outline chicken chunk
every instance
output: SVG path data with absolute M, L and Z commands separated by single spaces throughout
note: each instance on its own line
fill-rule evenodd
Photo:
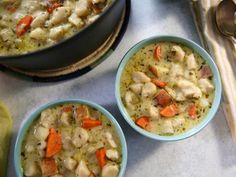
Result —
M 80 0 L 76 2 L 76 4 L 75 11 L 78 17 L 80 17 L 87 16 L 89 12 L 90 8 L 89 1 L 87 0 Z
M 28 177 L 35 176 L 41 173 L 40 172 L 38 169 L 39 169 L 39 168 L 36 163 L 36 162 L 30 160 L 26 160 L 24 167 L 24 175 Z
M 114 161 L 118 159 L 119 159 L 119 154 L 117 150 L 113 149 L 110 149 L 106 150 L 106 157 L 111 160 Z
M 71 122 L 71 114 L 72 113 L 62 112 L 60 120 L 61 124 L 65 126 L 70 126 Z
M 105 165 L 102 169 L 102 175 L 100 176 L 105 177 L 117 177 L 119 173 L 119 169 L 117 165 L 109 164 Z
M 67 7 L 59 7 L 54 10 L 51 18 L 49 24 L 54 25 L 56 25 L 66 21 L 71 12 L 70 13 L 70 9 Z
M 186 62 L 188 70 L 198 69 L 197 68 L 198 65 L 195 58 L 193 54 L 190 54 L 190 55 L 186 57 Z
M 161 66 L 150 65 L 152 66 L 152 70 L 151 72 L 157 77 L 158 76 L 160 76 L 167 75 L 169 72 L 169 68 Z M 149 71 L 151 68 L 151 67 L 149 67 Z
M 135 105 L 138 101 L 138 98 L 137 97 L 133 92 L 129 91 L 127 91 L 125 95 L 124 101 L 125 99 L 125 104 L 127 108 L 132 110 L 133 108 L 134 110 L 134 103 Z
M 186 100 L 186 98 L 183 93 L 184 92 L 178 91 L 177 90 L 175 100 L 177 101 L 181 101 L 179 102 L 184 101 Z
M 110 132 L 106 132 L 105 135 L 106 138 L 109 144 L 112 148 L 117 148 L 117 145 L 114 140 L 112 134 Z
M 72 171 L 73 169 L 74 171 L 75 167 L 77 164 L 76 160 L 72 159 L 74 158 L 68 157 L 64 160 L 64 165 L 67 169 Z
M 144 84 L 140 83 L 133 83 L 135 84 L 131 84 L 130 87 L 130 88 L 134 93 L 138 95 L 141 94 L 142 90 Z
M 49 35 L 49 39 L 50 38 L 54 40 L 59 40 L 63 38 L 64 37 L 65 31 L 63 27 L 64 26 L 57 26 L 59 27 L 54 27 L 50 29 Z
M 72 142 L 75 146 L 75 147 L 79 148 L 80 147 L 87 143 L 88 139 L 89 139 L 89 135 L 87 131 L 88 130 L 82 129 L 84 128 L 77 127 L 74 131 L 73 137 L 72 138 Z
M 198 80 L 198 78 L 196 72 L 192 70 L 193 71 L 185 70 L 184 73 L 184 77 L 185 79 L 190 81 L 194 83 L 195 84 L 197 84 Z
M 89 177 L 90 173 L 91 173 L 86 164 L 84 160 L 81 160 L 79 163 L 79 164 L 76 169 L 75 171 L 76 177 Z
M 45 41 L 47 39 L 47 35 L 46 31 L 39 27 L 30 32 L 30 37 L 37 40 L 41 41 Z
M 14 34 L 12 30 L 9 28 L 5 28 L 1 30 L 0 31 L 0 39 L 1 39 L 5 42 L 10 41 L 14 38 Z
M 170 73 L 170 77 L 172 80 L 176 80 L 175 79 L 184 75 L 183 67 L 179 64 L 172 64 Z
M 46 141 L 41 140 L 38 144 L 37 142 L 37 148 L 40 152 L 40 150 L 44 150 L 47 146 L 47 145 Z
M 150 119 L 155 119 L 153 120 L 158 119 L 160 118 L 160 116 L 158 108 L 152 105 L 149 107 L 149 108 L 148 112 L 150 117 L 152 118 Z
M 72 24 L 77 27 L 81 27 L 85 24 L 84 23 L 80 17 L 78 17 L 76 13 L 72 13 L 72 14 L 68 19 L 68 21 Z
M 172 120 L 172 124 L 174 128 L 178 128 L 182 126 L 185 122 L 185 118 L 183 117 L 178 117 Z
M 193 83 L 187 80 L 182 79 L 178 81 L 177 80 L 177 85 L 181 90 L 184 96 L 188 98 L 200 98 L 202 95 L 202 93 L 200 89 Z
M 53 127 L 55 123 L 56 117 L 52 112 L 52 110 L 48 109 L 46 110 L 41 113 L 40 120 L 40 124 L 45 127 L 48 128 Z
M 173 126 L 171 120 L 164 120 L 164 121 L 161 127 L 161 133 L 164 134 L 173 134 L 174 132 Z
M 209 106 L 209 102 L 208 99 L 204 98 L 200 98 L 199 101 L 199 105 L 204 108 L 208 107 Z
M 43 27 L 44 24 L 49 17 L 49 16 L 48 12 L 44 11 L 46 12 L 42 12 L 37 15 L 33 20 L 31 24 L 31 27 L 34 28 Z
M 172 56 L 175 61 L 179 62 L 183 62 L 185 56 L 185 52 L 183 50 L 180 46 L 173 46 L 171 50 Z
M 34 133 L 35 137 L 39 140 L 46 140 L 47 136 L 48 138 L 49 132 L 49 128 L 41 127 L 43 126 L 38 126 L 35 131 Z
M 214 90 L 214 85 L 207 79 L 203 78 L 199 80 L 199 86 L 203 93 L 208 93 Z
M 157 90 L 156 85 L 151 82 L 147 82 L 149 83 L 145 83 L 142 89 L 142 98 L 152 97 L 155 93 L 156 95 Z
M 138 72 L 133 72 L 132 74 L 132 78 L 134 82 L 139 83 L 146 83 L 151 81 L 151 80 L 145 73 L 137 71 Z

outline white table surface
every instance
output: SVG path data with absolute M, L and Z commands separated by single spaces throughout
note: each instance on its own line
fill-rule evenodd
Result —
M 20 79 L 0 72 L 0 100 L 4 101 L 11 110 L 14 120 L 14 136 L 12 140 L 11 151 L 9 162 L 8 177 L 15 177 L 13 162 L 13 148 L 18 129 L 23 119 L 39 106 L 48 102 L 59 99 L 68 98 L 80 98 L 90 100 L 102 105 L 112 113 L 117 118 L 123 129 L 127 140 L 128 148 L 128 163 L 125 177 L 219 177 L 236 177 L 236 147 L 233 143 L 225 118 L 221 109 L 218 112 L 215 118 L 208 126 L 195 136 L 178 142 L 166 143 L 159 142 L 145 138 L 134 131 L 124 120 L 119 112 L 116 102 L 114 92 L 114 86 L 116 70 L 122 57 L 131 46 L 143 39 L 151 36 L 168 34 L 180 36 L 187 38 L 199 43 L 199 39 L 195 28 L 188 1 L 184 0 L 132 0 L 132 9 L 128 28 L 126 34 L 116 50 L 107 60 L 90 72 L 82 77 L 67 81 L 56 83 L 36 83 Z

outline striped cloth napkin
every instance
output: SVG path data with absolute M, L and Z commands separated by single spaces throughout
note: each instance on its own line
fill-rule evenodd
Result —
M 236 50 L 232 42 L 227 39 L 220 34 L 217 29 L 215 23 L 215 10 L 217 5 L 219 4 L 220 0 L 191 0 L 191 6 L 196 26 L 203 46 L 205 47 L 215 59 L 215 61 L 217 64 L 221 75 L 223 87 L 224 92 L 223 93 L 222 107 L 234 140 L 236 144 L 236 79 Z

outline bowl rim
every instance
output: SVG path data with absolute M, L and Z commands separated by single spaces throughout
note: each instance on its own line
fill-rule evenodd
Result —
M 12 61 L 13 60 L 19 60 L 19 58 L 20 58 L 37 55 L 41 53 L 45 53 L 46 52 L 51 51 L 55 48 L 57 48 L 63 46 L 68 44 L 66 43 L 69 43 L 78 36 L 82 35 L 92 27 L 90 26 L 93 26 L 101 21 L 104 17 L 105 16 L 110 12 L 119 1 L 120 0 L 112 0 L 112 1 L 109 7 L 106 8 L 95 21 L 87 25 L 83 28 L 67 38 L 55 43 L 55 44 L 47 46 L 48 47 L 42 47 L 44 48 L 34 50 L 26 53 L 24 53 L 17 55 L 0 55 L 0 61 L 4 61 L 8 60 Z
M 132 46 L 126 53 L 123 57 L 118 67 L 116 76 L 115 85 L 115 95 L 118 107 L 123 117 L 130 126 L 139 133 L 151 139 L 162 141 L 176 141 L 185 139 L 190 137 L 196 134 L 206 127 L 209 122 L 214 118 L 220 104 L 222 92 L 222 87 L 220 74 L 217 66 L 211 56 L 199 45 L 193 41 L 185 38 L 171 35 L 161 35 L 159 36 L 155 36 L 144 39 Z M 120 94 L 120 84 L 121 76 L 123 72 L 124 68 L 132 56 L 139 50 L 143 47 L 158 42 L 171 42 L 183 45 L 191 49 L 195 52 L 199 54 L 203 59 L 210 67 L 213 73 L 213 79 L 215 87 L 215 91 L 214 100 L 211 108 L 203 120 L 191 129 L 181 134 L 173 136 L 163 136 L 149 132 L 137 126 L 130 117 L 123 104 Z
M 117 177 L 122 177 L 124 176 L 127 164 L 128 153 L 126 139 L 122 130 L 122 129 L 117 121 L 110 112 L 109 112 L 104 108 L 96 103 L 89 101 L 81 99 L 62 99 L 64 100 L 59 100 L 48 103 L 41 106 L 35 110 L 26 118 L 25 118 L 21 124 L 16 140 L 14 148 L 14 167 L 17 177 L 23 177 L 23 170 L 21 164 L 21 159 L 20 157 L 22 145 L 24 138 L 28 130 L 34 121 L 34 120 L 38 119 L 38 117 L 42 111 L 48 108 L 57 107 L 55 106 L 71 103 L 82 104 L 87 105 L 97 110 L 107 117 L 112 123 L 115 129 L 120 141 L 122 150 L 122 160 L 120 166 L 119 176 Z

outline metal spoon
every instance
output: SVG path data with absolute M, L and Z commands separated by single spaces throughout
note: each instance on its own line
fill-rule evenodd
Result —
M 236 5 L 233 0 L 224 0 L 220 2 L 216 9 L 216 24 L 218 28 L 218 29 L 221 33 L 222 34 L 227 37 L 234 43 L 236 44 L 236 14 L 235 16 L 236 9 Z

